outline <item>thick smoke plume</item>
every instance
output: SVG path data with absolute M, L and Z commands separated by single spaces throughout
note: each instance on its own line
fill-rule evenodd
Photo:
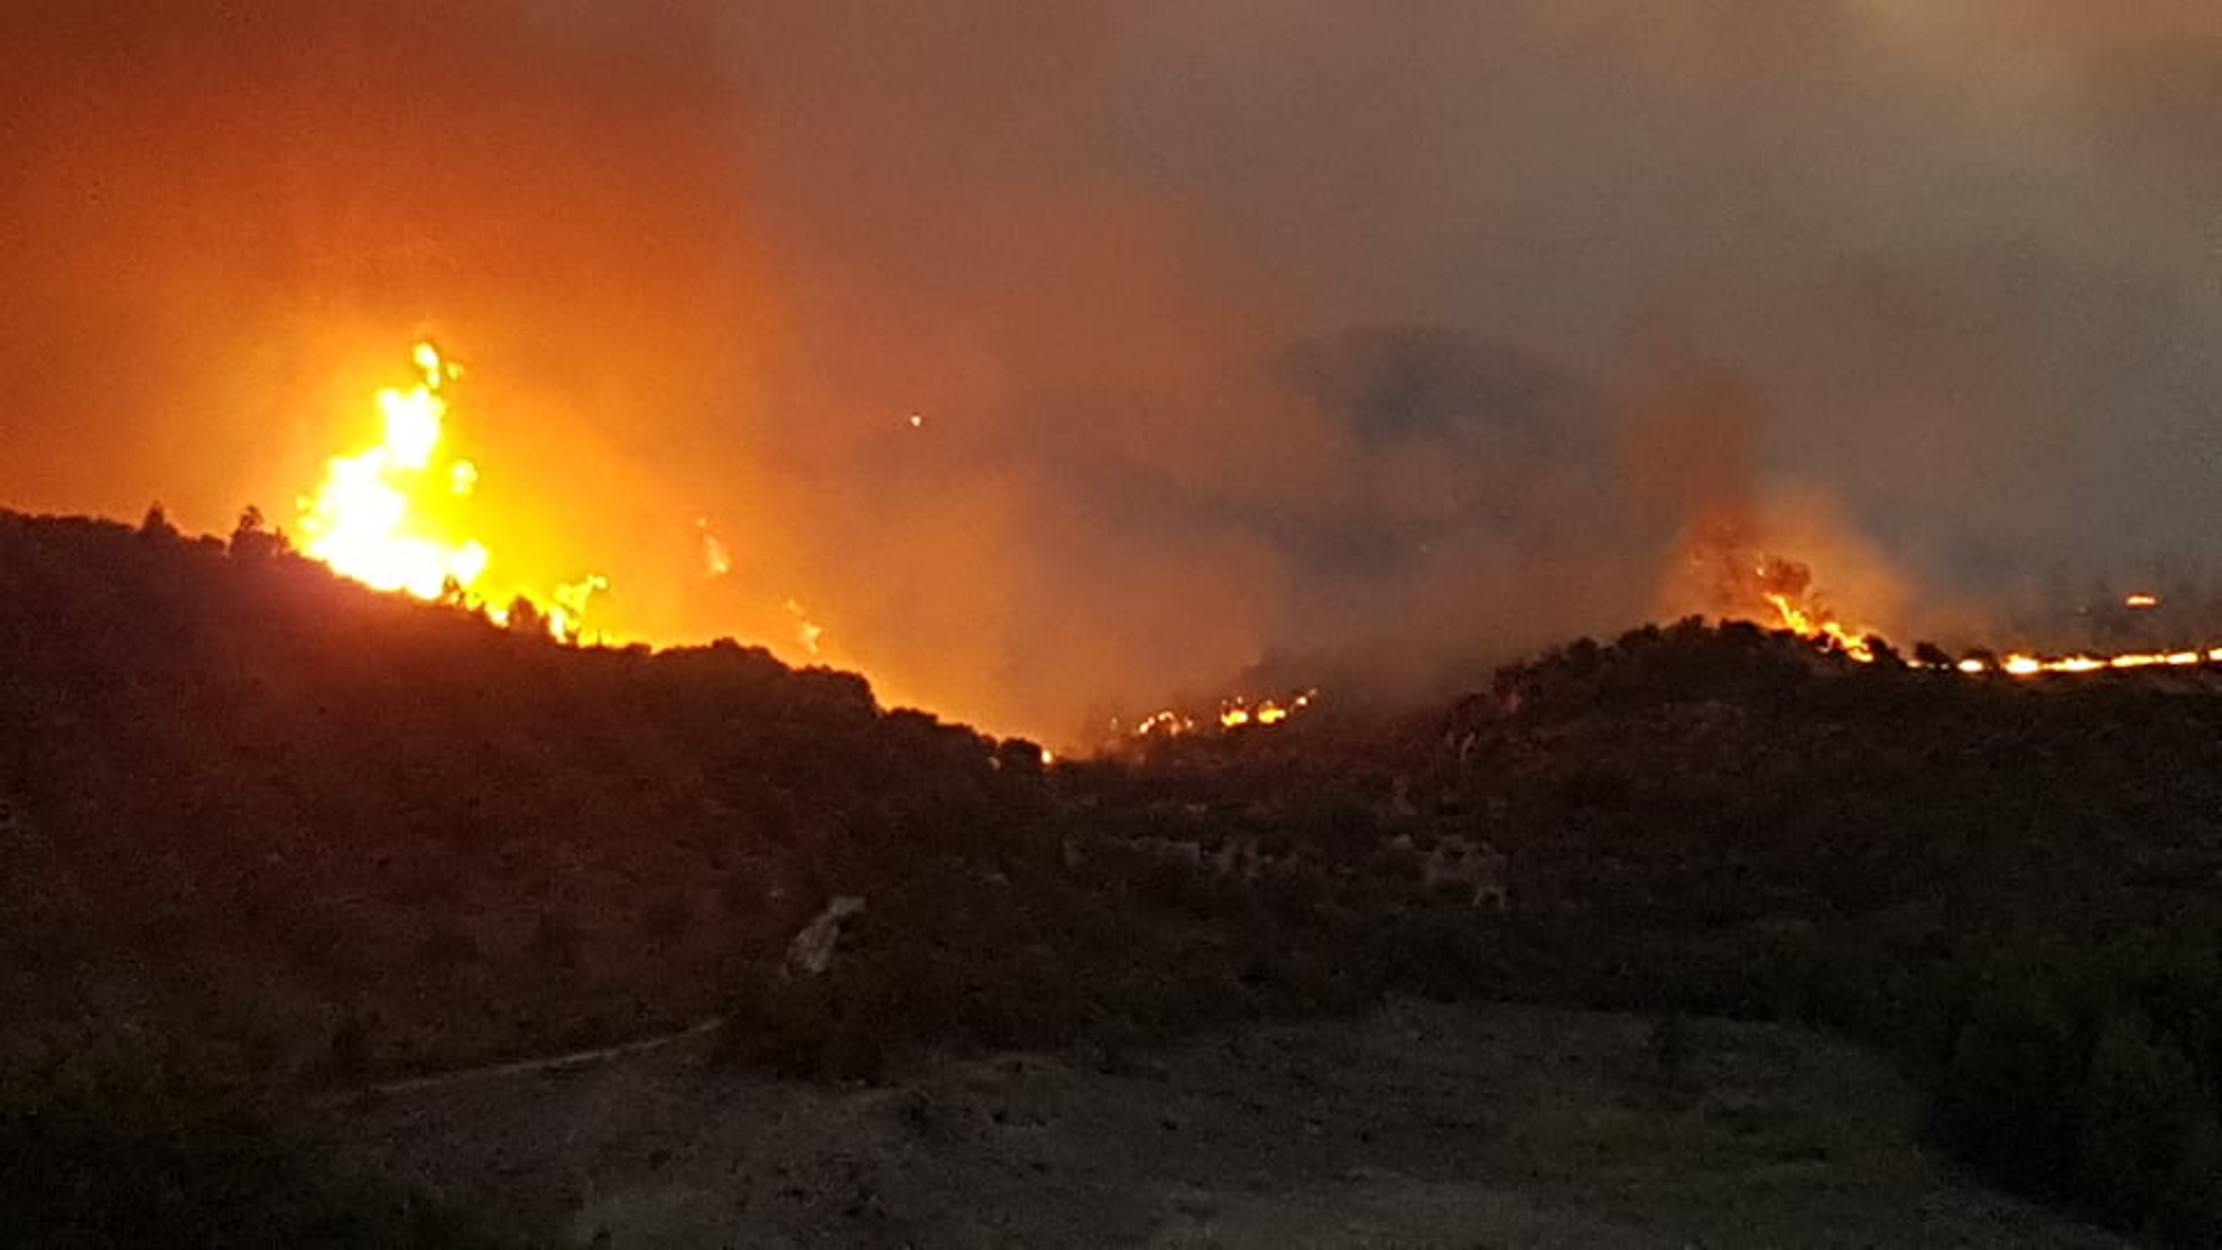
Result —
M 1708 604 L 1683 575 L 1706 544 L 1798 561 L 1843 616 L 1910 635 L 2038 619 L 2050 587 L 2211 569 L 2205 538 L 2222 497 L 2222 273 L 2221 18 L 2205 3 L 1436 4 L 602 3 L 186 4 L 16 3 L 1 13 L 0 354 L 14 391 L 0 418 L 0 502 L 131 515 L 158 497 L 186 524 L 219 529 L 249 500 L 282 517 L 420 331 L 474 368 L 455 425 L 480 467 L 495 558 L 613 577 L 608 625 L 665 640 L 731 633 L 799 654 L 798 621 L 821 627 L 824 658 L 865 668 L 890 696 L 1066 741 L 1087 717 L 1225 683 L 1254 664 L 1410 693 L 1539 643 Z M 705 576 L 704 532 L 724 546 L 729 571 Z

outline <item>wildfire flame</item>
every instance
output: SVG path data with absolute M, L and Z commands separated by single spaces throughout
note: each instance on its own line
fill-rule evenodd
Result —
M 1194 716 L 1169 708 L 1158 711 L 1137 722 L 1130 732 L 1134 737 L 1172 737 L 1192 733 L 1202 728 L 1214 726 L 1223 731 L 1252 726 L 1270 727 L 1282 724 L 1312 707 L 1319 697 L 1318 689 L 1308 689 L 1283 698 L 1234 696 L 1221 700 L 1215 716 Z
M 411 388 L 381 388 L 374 397 L 383 437 L 369 448 L 329 459 L 317 491 L 297 500 L 302 552 L 342 575 L 381 590 L 484 607 L 491 553 L 485 543 L 460 531 L 462 504 L 474 495 L 481 473 L 472 461 L 441 456 L 449 407 L 444 389 L 464 372 L 428 341 L 418 341 L 411 350 L 418 381 Z M 609 588 L 607 578 L 591 573 L 541 599 L 522 593 L 502 596 L 502 603 L 524 598 L 554 637 L 571 641 L 579 638 L 590 597 Z M 501 605 L 484 608 L 497 623 L 508 623 L 509 612 Z
M 609 579 L 599 574 L 590 574 L 574 582 L 559 585 L 553 593 L 554 605 L 544 611 L 550 632 L 559 638 L 576 638 L 580 636 L 591 596 L 609 589 Z
M 1763 557 L 1752 569 L 1752 585 L 1759 597 L 1774 612 L 1777 626 L 1842 651 L 1854 660 L 1870 663 L 1875 657 L 1867 639 L 1874 631 L 1847 626 L 1831 612 L 1808 598 L 1811 575 L 1806 565 L 1776 557 Z
M 2190 667 L 2206 664 L 2222 664 L 2222 646 L 2203 649 L 2185 649 L 2162 652 L 2133 652 L 2102 655 L 2086 653 L 2053 657 L 2040 657 L 2024 653 L 2008 654 L 1994 664 L 1974 656 L 1962 659 L 1955 666 L 1958 671 L 1972 676 L 1994 671 L 2018 677 L 2046 674 L 2082 674 L 2108 670 L 2128 670 L 2158 667 Z
M 2052 674 L 2073 675 L 2163 667 L 2183 668 L 2222 663 L 2222 645 L 2146 652 L 2099 653 L 2087 652 L 2044 656 L 2022 651 L 2009 652 L 1995 659 L 1984 658 L 1990 653 L 1970 654 L 1949 666 L 1955 671 L 1972 677 L 1995 673 L 2021 678 Z M 1870 631 L 1847 628 L 1835 616 L 1800 599 L 1809 577 L 1803 565 L 1772 559 L 1763 561 L 1755 571 L 1760 596 L 1774 615 L 1774 624 L 1865 664 L 1874 660 Z M 2121 602 L 2126 609 L 2143 611 L 2159 607 L 2161 599 L 2148 591 L 2126 594 Z
M 732 559 L 726 544 L 711 530 L 709 518 L 705 516 L 697 519 L 696 525 L 700 538 L 700 550 L 704 576 L 713 579 L 727 576 L 732 571 Z
M 434 467 L 448 405 L 441 388 L 461 371 L 444 359 L 430 342 L 419 342 L 412 357 L 421 378 L 413 389 L 382 388 L 375 397 L 384 436 L 379 444 L 354 454 L 332 458 L 317 493 L 299 500 L 303 551 L 344 575 L 384 591 L 402 591 L 424 599 L 439 598 L 452 586 L 465 591 L 481 578 L 491 557 L 486 547 L 475 540 L 445 541 L 428 533 L 419 498 L 437 492 L 464 499 L 475 490 L 479 471 L 466 459 Z
M 1309 690 L 1298 694 L 1284 702 L 1268 698 L 1253 702 L 1239 697 L 1222 702 L 1218 720 L 1223 729 L 1246 725 L 1270 726 L 1279 724 L 1309 707 L 1316 696 L 1316 690 Z
M 825 632 L 824 627 L 812 619 L 807 609 L 796 599 L 790 598 L 785 601 L 784 608 L 795 621 L 795 637 L 806 653 L 814 658 L 821 656 L 821 640 Z
M 543 595 L 487 591 L 493 556 L 486 543 L 462 531 L 461 514 L 479 485 L 481 470 L 471 460 L 443 455 L 449 404 L 445 389 L 464 373 L 427 340 L 412 346 L 415 384 L 376 391 L 380 441 L 353 453 L 331 457 L 316 491 L 297 499 L 301 551 L 345 576 L 380 590 L 477 608 L 498 623 L 509 623 L 512 614 L 501 604 L 522 601 L 555 639 L 575 642 L 582 637 L 591 600 L 611 587 L 607 577 L 591 573 Z M 1862 664 L 1875 661 L 1874 631 L 1850 625 L 1811 596 L 1811 573 L 1803 563 L 1728 547 L 1718 595 L 1744 606 L 1721 605 L 1722 615 L 1758 618 Z M 1942 666 L 1971 677 L 1994 673 L 2014 677 L 2222 665 L 2222 646 L 2162 651 L 2042 656 L 2015 650 L 1995 659 L 1982 651 Z M 1135 738 L 1172 737 L 1212 728 L 1222 732 L 1282 725 L 1313 706 L 1320 693 L 1315 689 L 1277 697 L 1234 696 L 1221 700 L 1215 713 L 1192 715 L 1167 707 L 1139 720 L 1129 731 Z M 705 517 L 697 520 L 704 576 L 722 578 L 734 567 L 729 550 Z M 817 657 L 825 630 L 798 600 L 785 602 L 804 652 Z M 2159 595 L 2141 590 L 2122 597 L 2123 608 L 2144 613 L 2161 606 Z M 922 414 L 910 414 L 909 425 L 923 426 Z

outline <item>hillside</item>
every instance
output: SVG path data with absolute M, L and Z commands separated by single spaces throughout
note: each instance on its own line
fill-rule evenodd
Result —
M 566 648 L 462 613 L 368 592 L 249 534 L 229 545 L 99 522 L 0 515 L 0 649 L 9 671 L 0 706 L 0 800 L 6 807 L 3 1015 L 19 1027 L 122 1015 L 177 1021 L 282 1070 L 453 1064 L 567 1040 L 626 1035 L 711 1014 L 752 961 L 774 956 L 855 866 L 895 853 L 925 874 L 940 857 L 997 855 L 1025 843 L 1039 807 L 1039 752 L 875 704 L 866 683 L 846 673 L 790 670 L 763 651 L 726 644 L 663 652 Z
M 1500 674 L 1494 688 L 1397 720 L 1318 715 L 1045 768 L 1038 748 L 877 706 L 865 682 L 728 643 L 661 652 L 564 647 L 461 611 L 370 594 L 247 529 L 226 543 L 147 526 L 0 514 L 1 798 L 0 1039 L 22 1056 L 124 1033 L 168 1039 L 199 1065 L 260 1086 L 345 1091 L 364 1082 L 645 1037 L 716 1019 L 718 1063 L 876 1082 L 936 1055 L 1012 1047 L 1067 1049 L 1112 1072 L 1140 1050 L 1214 1025 L 1371 1011 L 1388 995 L 1524 1001 L 1641 1013 L 1672 1039 L 1685 1013 L 1821 1024 L 1886 1050 L 1928 1095 L 1930 1130 L 1994 1177 L 2184 1241 L 2220 1227 L 2222 1020 L 2214 906 L 2222 862 L 2222 701 L 2205 673 L 1984 680 L 1840 658 L 1750 626 L 1645 628 L 1606 645 L 1583 641 Z M 859 899 L 819 976 L 796 967 L 791 944 L 837 898 Z

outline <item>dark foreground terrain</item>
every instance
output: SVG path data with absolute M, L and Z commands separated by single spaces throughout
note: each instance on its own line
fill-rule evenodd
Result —
M 0 517 L 0 1198 L 27 1244 L 478 1244 L 481 1237 L 648 1233 L 747 1196 L 743 1231 L 862 1235 L 978 1243 L 1005 1163 L 1036 1193 L 1117 1239 L 1269 1236 L 1274 1219 L 1302 1219 L 1329 1243 L 1354 1222 L 1470 1210 L 1497 1241 L 1663 1236 L 1732 1241 L 1741 1224 L 1792 1239 L 1899 1226 L 1982 1245 L 2036 1237 L 2011 1211 L 1938 1180 L 1930 1158 L 2135 1235 L 2196 1246 L 2222 1236 L 2222 693 L 2207 669 L 2018 682 L 1848 659 L 1747 626 L 1649 628 L 1505 669 L 1488 690 L 1398 718 L 1335 711 L 1044 768 L 1039 748 L 881 706 L 854 675 L 790 669 L 754 648 L 583 650 L 341 582 L 250 525 L 226 542 L 79 519 Z M 693 1040 L 549 1086 L 430 1081 L 336 1130 L 297 1110 L 390 1082 L 658 1037 L 708 1022 Z M 845 1117 L 943 1144 L 857 1151 L 860 1181 L 779 1180 L 800 1163 L 728 1104 L 756 1097 L 835 1138 Z M 1058 1126 L 973 1132 L 965 1072 L 996 1085 L 1009 1053 L 1046 1079 Z M 1270 1058 L 1213 1070 L 1214 1054 L 1287 1043 L 1307 1080 L 1274 1085 Z M 1779 1064 L 1723 1069 L 1770 1037 L 1789 1048 Z M 1212 1143 L 1140 1123 L 1221 1122 Z M 1491 1003 L 1615 1013 L 1526 1015 Z
M 1659 1025 L 1623 1015 L 1528 1008 L 1446 1006 L 1399 998 L 1360 1020 L 1273 1024 L 1219 1032 L 1113 1065 L 1084 1054 L 1008 1054 L 932 1061 L 877 1086 L 836 1088 L 733 1074 L 710 1063 L 703 1047 L 679 1045 L 602 1064 L 443 1081 L 364 1101 L 348 1112 L 354 1148 L 378 1169 L 550 1237 L 622 1247 L 779 1246 L 1728 1247 L 2005 1245 L 2060 1248 L 2118 1246 L 2116 1238 L 1967 1184 L 1915 1143 L 1919 1099 L 1878 1056 L 1801 1028 L 1691 1021 L 1665 1049 Z

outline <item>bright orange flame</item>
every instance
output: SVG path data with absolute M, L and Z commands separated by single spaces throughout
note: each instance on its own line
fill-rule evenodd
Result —
M 2134 652 L 2105 655 L 2082 653 L 2053 657 L 2041 657 L 2019 652 L 2004 656 L 1995 665 L 1996 671 L 2013 677 L 2026 677 L 2049 674 L 2079 675 L 2108 670 L 2132 670 L 2157 667 L 2191 667 L 2209 663 L 2222 664 L 2222 646 L 2204 650 L 2190 649 L 2162 652 Z M 1971 655 L 1953 665 L 1962 674 L 1979 675 L 1993 670 L 1993 665 Z
M 1270 726 L 1281 724 L 1294 715 L 1308 708 L 1317 694 L 1317 690 L 1308 690 L 1293 696 L 1285 701 L 1268 698 L 1253 701 L 1241 696 L 1222 701 L 1219 719 L 1220 727 L 1229 729 L 1247 725 Z
M 1780 626 L 1806 638 L 1832 643 L 1851 658 L 1860 662 L 1870 662 L 1875 658 L 1867 640 L 1870 632 L 1846 627 L 1832 615 L 1800 604 L 1787 593 L 1767 590 L 1762 595 L 1776 614 Z
M 1221 701 L 1215 720 L 1193 717 L 1169 708 L 1158 711 L 1136 723 L 1131 732 L 1135 737 L 1171 737 L 1191 733 L 1215 723 L 1220 730 L 1230 730 L 1251 726 L 1270 727 L 1282 724 L 1311 707 L 1319 696 L 1317 689 L 1308 689 L 1283 699 L 1236 696 Z
M 610 580 L 599 574 L 590 574 L 574 582 L 559 585 L 553 593 L 554 605 L 544 611 L 550 632 L 561 640 L 582 637 L 582 623 L 587 613 L 589 598 L 608 589 Z
M 825 632 L 824 627 L 812 619 L 807 609 L 796 599 L 790 598 L 785 601 L 785 609 L 796 622 L 796 638 L 806 653 L 814 658 L 821 655 L 821 640 Z
M 1136 725 L 1134 732 L 1136 736 L 1176 736 L 1193 730 L 1196 724 L 1193 720 L 1170 709 L 1164 709 L 1145 718 Z
M 412 390 L 382 389 L 375 396 L 384 434 L 381 443 L 355 454 L 332 458 L 316 495 L 299 500 L 304 552 L 345 575 L 382 590 L 403 591 L 424 599 L 471 587 L 485 571 L 490 553 L 477 540 L 447 541 L 423 531 L 421 516 L 412 516 L 414 496 L 428 491 L 433 456 L 441 441 L 447 405 L 440 388 L 457 373 L 429 343 L 418 343 L 413 354 L 421 379 Z M 451 496 L 467 497 L 477 484 L 477 469 L 460 459 L 437 474 Z
M 1839 651 L 1856 661 L 1871 662 L 1876 658 L 1867 640 L 1872 631 L 1849 628 L 1832 614 L 1805 601 L 1802 594 L 1809 579 L 1804 566 L 1769 558 L 1758 563 L 1752 570 L 1753 588 L 1774 614 L 1775 625 Z M 2203 649 L 2185 649 L 2104 655 L 2085 652 L 2047 657 L 2025 652 L 2010 652 L 1993 660 L 1972 654 L 1949 665 L 1964 675 L 1977 676 L 1993 672 L 2017 678 L 2056 674 L 2079 675 L 2103 671 L 2222 664 L 2222 645 Z M 2125 607 L 2145 610 L 2159 605 L 2160 597 L 2149 592 L 2134 592 L 2123 597 Z
M 473 496 L 481 473 L 469 459 L 440 460 L 449 406 L 443 388 L 463 373 L 428 341 L 419 341 L 411 351 L 419 380 L 411 389 L 381 388 L 374 398 L 381 420 L 382 441 L 359 452 L 330 459 L 316 493 L 297 499 L 303 553 L 348 577 L 380 590 L 478 605 L 487 598 L 483 582 L 492 554 L 479 539 L 454 533 L 457 502 Z M 546 604 L 528 595 L 503 594 L 501 603 L 524 596 L 558 639 L 577 639 L 590 596 L 608 588 L 607 578 L 592 574 L 556 589 Z M 487 610 L 496 622 L 507 623 L 507 609 L 499 604 Z
M 732 567 L 732 560 L 727 546 L 710 528 L 708 517 L 697 518 L 696 525 L 700 535 L 704 577 L 717 578 L 730 574 Z

